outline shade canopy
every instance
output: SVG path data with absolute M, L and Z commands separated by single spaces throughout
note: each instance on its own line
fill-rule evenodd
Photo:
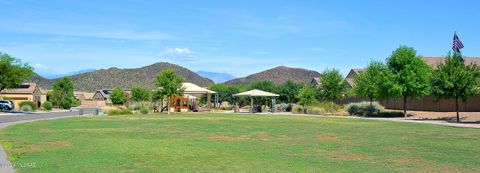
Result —
M 264 91 L 256 89 L 255 89 L 253 90 L 252 90 L 232 95 L 235 96 L 242 96 L 259 97 L 278 97 L 279 95 L 277 94 Z
M 206 89 L 192 83 L 182 83 L 182 85 L 185 90 L 184 89 L 184 94 L 213 94 L 217 93 L 217 92 Z

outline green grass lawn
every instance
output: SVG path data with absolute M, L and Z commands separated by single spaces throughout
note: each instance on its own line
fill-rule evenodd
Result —
M 17 172 L 353 172 L 480 172 L 480 130 L 437 126 L 421 124 L 338 118 L 252 115 L 192 114 L 177 114 L 175 115 L 138 115 L 73 118 L 35 122 L 12 126 L 6 129 L 0 134 L 0 138 L 9 155 L 10 160 L 17 163 L 35 163 L 35 168 L 17 168 Z

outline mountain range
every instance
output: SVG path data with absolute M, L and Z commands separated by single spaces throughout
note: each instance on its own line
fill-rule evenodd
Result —
M 183 77 L 185 82 L 189 82 L 197 84 L 197 85 L 206 87 L 214 83 L 212 80 L 202 77 L 190 70 L 177 65 L 164 62 L 160 62 L 145 67 L 137 68 L 122 69 L 113 67 L 108 69 L 102 69 L 70 76 L 74 84 L 74 89 L 78 91 L 93 91 L 101 89 L 119 87 L 128 89 L 134 86 L 142 87 L 153 88 L 156 75 L 160 72 L 167 69 L 174 69 L 177 73 L 179 75 Z M 47 79 L 37 74 L 29 81 L 35 82 L 44 88 L 51 89 L 53 84 L 59 80 L 59 78 L 55 79 Z
M 212 72 L 202 71 L 197 71 L 197 74 L 203 77 L 208 78 L 212 80 L 216 83 L 222 83 L 229 80 L 235 79 L 236 77 L 232 75 L 225 73 Z
M 72 76 L 78 74 L 90 72 L 97 70 L 95 69 L 87 69 L 83 70 L 75 71 L 63 74 L 38 74 L 41 76 L 47 79 L 54 79 L 63 77 L 68 76 Z
M 258 80 L 268 80 L 278 84 L 284 83 L 289 80 L 299 83 L 306 83 L 311 82 L 312 78 L 320 76 L 319 72 L 298 68 L 292 68 L 284 66 L 277 67 L 260 72 L 245 77 L 233 79 L 234 77 L 225 73 L 221 73 L 200 71 L 196 73 L 184 67 L 164 62 L 160 62 L 147 66 L 139 68 L 127 68 L 123 69 L 114 67 L 110 68 L 84 72 L 84 73 L 69 75 L 74 83 L 74 89 L 77 91 L 88 91 L 90 92 L 101 89 L 111 89 L 117 87 L 128 89 L 136 86 L 140 87 L 153 88 L 156 75 L 160 72 L 167 69 L 174 69 L 177 73 L 179 75 L 183 77 L 185 82 L 190 82 L 198 85 L 204 87 L 214 84 L 214 80 L 219 83 L 223 82 L 230 85 L 245 84 Z M 28 81 L 34 82 L 43 88 L 51 89 L 54 83 L 58 81 L 61 78 L 49 79 L 36 74 Z

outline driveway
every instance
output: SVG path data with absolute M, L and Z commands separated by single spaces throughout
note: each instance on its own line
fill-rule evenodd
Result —
M 81 116 L 79 109 L 70 111 L 62 112 L 58 112 L 36 113 L 14 113 L 4 114 L 0 115 L 0 130 L 1 130 L 11 125 L 40 120 L 62 118 L 76 116 Z M 14 173 L 14 171 L 12 163 L 8 161 L 7 156 L 1 145 L 0 147 L 0 173 Z M 95 109 L 83 109 L 83 114 L 92 114 Z

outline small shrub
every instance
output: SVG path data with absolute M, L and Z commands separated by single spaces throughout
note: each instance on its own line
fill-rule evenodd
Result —
M 294 105 L 292 108 L 292 113 L 299 114 L 304 114 L 306 113 L 304 107 L 300 105 Z
M 26 104 L 22 106 L 21 105 L 21 110 L 25 112 L 29 112 L 33 111 L 32 107 L 30 105 Z
M 351 115 L 364 116 L 378 116 L 384 109 L 384 107 L 377 102 L 373 102 L 371 106 L 369 102 L 358 102 L 356 103 L 351 103 L 346 105 L 347 112 Z
M 52 102 L 48 101 L 44 102 L 43 105 L 44 109 L 48 111 L 52 110 L 53 106 Z
M 26 105 L 29 105 L 32 110 L 32 111 L 37 110 L 38 106 L 37 108 L 37 104 L 31 101 L 26 101 L 22 102 L 19 104 L 20 108 L 21 108 Z
M 289 112 L 291 110 L 291 106 L 290 105 L 285 103 L 280 103 L 282 104 L 278 104 L 277 107 L 277 111 L 282 112 Z
M 346 109 L 349 114 L 350 115 L 354 115 L 358 112 L 360 111 L 360 105 L 355 103 L 349 103 L 351 104 L 347 104 Z
M 307 110 L 308 114 L 317 114 L 315 115 L 324 114 L 326 112 L 324 108 L 311 106 L 312 107 L 308 107 Z
M 229 107 L 220 107 L 221 110 L 233 110 L 233 107 L 227 106 Z
M 110 115 L 129 115 L 134 113 L 129 109 L 127 108 L 114 108 L 116 109 L 111 109 L 107 111 L 107 114 Z
M 130 104 L 129 109 L 136 111 L 142 109 L 140 108 L 144 108 L 139 104 L 133 104 L 135 105 L 131 105 Z
M 140 109 L 140 113 L 143 114 L 148 114 L 150 110 L 149 106 L 144 106 Z
M 326 111 L 332 113 L 336 112 L 344 108 L 342 107 L 344 106 L 331 102 L 321 102 L 317 104 L 314 106 L 322 108 Z

